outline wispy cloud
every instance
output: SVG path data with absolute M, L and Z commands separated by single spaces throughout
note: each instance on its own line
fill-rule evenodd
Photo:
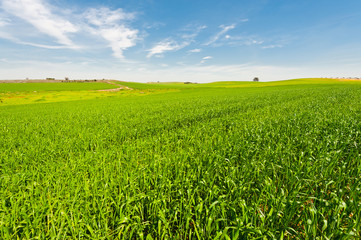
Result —
M 222 30 L 220 31 L 212 37 L 209 41 L 204 44 L 205 45 L 210 45 L 214 43 L 227 33 L 229 31 L 235 28 L 237 26 L 234 24 L 226 26 L 225 25 L 221 25 L 220 27 Z
M 280 44 L 276 44 L 274 45 L 270 45 L 262 46 L 262 49 L 268 49 L 281 48 L 284 46 Z
M 226 35 L 220 42 L 221 45 L 237 46 L 245 46 L 256 45 L 260 45 L 264 43 L 264 41 L 258 37 L 254 36 L 236 36 Z
M 0 31 L 0 38 L 5 39 L 11 41 L 15 41 L 13 42 L 17 41 L 17 39 L 7 32 L 3 31 Z
M 183 72 L 183 74 L 179 73 L 178 72 L 179 76 L 189 75 L 189 79 L 203 79 L 209 82 L 212 81 L 252 81 L 253 78 L 257 76 L 262 81 L 278 80 L 290 78 L 295 76 L 301 76 L 301 77 L 309 75 L 305 69 L 296 68 L 292 67 L 286 67 L 267 65 L 240 64 L 235 64 L 233 65 L 203 65 L 193 66 L 181 69 Z M 302 70 L 304 71 L 302 74 Z
M 131 81 L 137 81 L 144 82 L 144 76 L 146 76 L 147 81 L 152 82 L 160 81 L 161 82 L 167 82 L 170 78 L 173 81 L 184 81 L 199 82 L 232 81 L 251 81 L 257 76 L 262 82 L 265 81 L 287 79 L 297 76 L 303 77 L 312 76 L 317 76 L 318 69 L 316 72 L 311 72 L 304 68 L 296 67 L 285 67 L 269 65 L 238 64 L 226 65 L 219 65 L 209 64 L 199 65 L 201 64 L 191 66 L 179 64 L 178 66 L 169 66 L 165 68 L 161 67 L 157 68 L 150 67 L 142 72 L 135 73 L 125 76 L 125 71 L 123 71 L 124 77 L 122 77 Z
M 160 29 L 160 28 L 165 26 L 166 24 L 162 22 L 157 22 L 149 23 L 147 22 L 143 24 L 143 28 L 148 29 Z
M 135 15 L 134 13 L 126 13 L 121 9 L 111 10 L 105 7 L 98 9 L 93 8 L 89 9 L 84 13 L 84 17 L 89 25 L 90 32 L 94 34 L 100 36 L 107 41 L 109 46 L 112 48 L 114 56 L 120 59 L 124 59 L 123 51 L 127 49 L 136 45 L 136 41 L 138 40 L 138 30 L 126 26 L 125 21 L 134 19 Z
M 183 29 L 182 30 L 181 38 L 185 39 L 189 39 L 193 40 L 198 36 L 201 31 L 207 28 L 207 26 L 205 25 L 199 25 L 189 24 Z
M 175 41 L 172 39 L 166 39 L 156 44 L 155 46 L 148 50 L 149 52 L 147 56 L 149 58 L 153 56 L 161 56 L 164 52 L 171 51 L 175 51 L 183 48 L 189 45 L 191 43 L 186 41 L 182 43 L 179 43 Z
M 26 45 L 40 48 L 53 49 L 68 49 L 69 47 L 70 46 L 62 45 L 50 45 L 33 43 L 25 41 L 23 41 L 17 38 L 6 32 L 0 31 L 0 38 L 8 40 L 17 44 Z
M 110 25 L 116 25 L 120 22 L 118 21 L 127 20 L 131 20 L 135 18 L 135 14 L 133 13 L 127 13 L 122 9 L 110 10 L 109 8 L 103 7 L 98 9 L 92 8 L 88 9 L 84 14 L 85 18 L 89 21 L 88 22 L 96 26 L 100 26 L 100 27 L 105 25 L 109 26 Z
M 4 18 L 0 16 L 0 27 L 2 27 L 10 24 L 11 20 L 10 22 L 10 19 L 6 18 Z
M 2 0 L 1 3 L 2 8 L 7 12 L 27 22 L 32 25 L 41 32 L 56 39 L 58 43 L 70 47 L 75 47 L 73 43 L 69 38 L 68 34 L 77 32 L 78 28 L 67 20 L 58 15 L 53 13 L 50 6 L 46 4 L 41 0 Z
M 195 39 L 203 29 L 207 28 L 207 26 L 203 25 L 199 25 L 189 24 L 179 31 L 179 33 L 175 37 L 179 40 L 174 40 L 174 38 L 168 38 L 161 41 L 156 44 L 150 49 L 146 51 L 150 52 L 147 54 L 147 58 L 149 58 L 153 56 L 161 56 L 165 52 L 172 51 L 176 51 L 188 46 L 195 41 Z M 202 50 L 198 49 L 194 49 L 189 51 L 190 53 L 193 52 L 199 52 Z
M 201 52 L 201 49 L 197 48 L 195 49 L 190 50 L 187 52 L 192 53 L 197 53 Z
M 212 59 L 214 57 L 210 56 L 205 56 L 207 57 L 203 57 L 200 63 L 203 64 L 204 63 L 208 60 Z
M 79 48 L 71 39 L 71 37 L 78 41 L 85 40 L 85 37 L 79 38 L 79 34 L 86 32 L 93 34 L 93 36 L 100 37 L 107 42 L 107 46 L 111 48 L 114 56 L 120 59 L 124 59 L 123 51 L 135 45 L 138 38 L 138 30 L 127 27 L 126 22 L 135 18 L 135 14 L 126 12 L 121 8 L 113 10 L 105 7 L 99 8 L 90 8 L 76 17 L 69 15 L 69 9 L 64 9 L 64 11 L 55 11 L 56 7 L 51 5 L 49 1 L 45 0 L 0 0 L 0 5 L 10 16 L 12 15 L 34 26 L 38 31 L 56 39 L 60 46 L 55 46 L 43 44 L 43 39 L 35 39 L 39 42 L 33 43 L 17 38 L 17 34 L 13 32 L 9 32 L 0 36 L 15 43 L 50 49 L 73 48 Z M 0 26 L 6 26 L 10 21 L 5 18 L 0 18 Z

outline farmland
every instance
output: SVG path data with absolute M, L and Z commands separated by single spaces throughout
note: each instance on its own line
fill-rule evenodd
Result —
M 43 84 L 0 85 L 0 239 L 224 239 L 353 239 L 361 236 L 361 82 L 320 79 L 300 79 L 267 83 L 221 82 L 206 84 L 162 84 L 118 83 L 129 88 L 115 92 L 101 92 L 97 90 L 114 88 L 111 84 L 99 83 L 60 85 Z

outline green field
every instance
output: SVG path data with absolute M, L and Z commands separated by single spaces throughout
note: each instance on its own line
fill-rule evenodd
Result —
M 57 83 L 49 82 L 45 82 L 43 83 L 0 83 L 0 93 L 15 92 L 31 92 L 35 91 L 39 92 L 44 91 L 74 91 L 89 90 L 93 90 L 108 89 L 115 88 L 114 85 L 108 84 L 104 82 L 61 82 Z
M 304 239 L 361 239 L 361 82 L 318 79 L 299 79 L 267 83 L 221 82 L 206 84 L 160 84 L 118 83 L 133 89 L 107 93 L 96 91 L 99 85 L 65 85 L 57 89 L 50 85 L 22 85 L 21 90 L 13 86 L 0 84 L 0 239 Z M 110 84 L 103 89 L 115 87 Z

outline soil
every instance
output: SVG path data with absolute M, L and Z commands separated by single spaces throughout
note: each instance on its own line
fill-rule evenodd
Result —
M 121 85 L 113 82 L 107 81 L 103 81 L 105 82 L 112 85 L 118 86 L 120 87 L 113 89 L 109 89 L 99 90 L 97 91 L 108 92 L 116 92 L 124 89 L 131 90 L 133 89 L 125 86 L 123 86 Z

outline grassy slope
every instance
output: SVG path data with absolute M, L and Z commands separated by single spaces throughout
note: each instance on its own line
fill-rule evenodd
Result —
M 184 90 L 139 96 L 139 91 L 126 96 L 120 93 L 109 98 L 0 107 L 0 196 L 0 237 L 4 239 L 17 237 L 102 238 L 168 238 L 173 239 L 198 238 L 254 238 L 264 236 L 278 238 L 344 238 L 352 234 L 360 236 L 360 223 L 361 153 L 359 148 L 361 111 L 360 101 L 361 85 L 332 82 L 320 84 L 297 80 L 294 85 L 278 83 L 285 86 L 254 87 L 255 83 L 244 83 L 247 87 L 228 87 L 240 83 L 220 83 L 187 86 Z M 138 85 L 144 91 L 145 85 Z
M 351 82 L 329 79 L 296 79 L 292 80 L 271 82 L 218 82 L 203 84 L 164 83 L 153 83 L 149 84 L 130 82 L 125 82 L 113 81 L 114 83 L 131 88 L 131 90 L 124 89 L 118 92 L 99 92 L 95 90 L 117 88 L 117 86 L 101 82 L 77 83 L 6 83 L 0 84 L 0 106 L 11 105 L 31 104 L 40 102 L 44 103 L 49 102 L 53 102 L 74 101 L 82 99 L 96 99 L 109 97 L 146 95 L 150 94 L 188 90 L 215 88 L 249 88 L 270 87 L 272 86 L 279 87 L 283 86 L 292 87 L 299 85 L 311 85 L 315 86 L 327 84 L 336 84 L 337 86 L 345 84 L 358 84 L 358 81 Z
M 112 89 L 117 88 L 118 86 L 102 82 L 63 82 L 61 83 L 0 83 L 0 106 L 26 104 L 31 104 L 41 102 L 51 102 L 72 101 L 82 99 L 89 99 L 113 96 L 114 94 L 106 92 L 99 92 L 95 90 Z
M 61 82 L 59 83 L 0 83 L 0 93 L 15 92 L 48 91 L 73 91 L 90 90 L 109 89 L 116 88 L 116 86 L 101 82 Z
M 170 83 L 150 83 L 146 84 L 142 83 L 124 82 L 120 82 L 122 85 L 137 89 L 155 89 L 164 88 L 183 89 L 206 88 L 228 88 L 251 87 L 259 87 L 282 86 L 309 85 L 321 85 L 328 84 L 326 85 L 334 84 L 339 85 L 346 84 L 350 85 L 351 84 L 359 84 L 361 81 L 348 81 L 336 79 L 314 78 L 308 78 L 304 79 L 296 79 L 279 81 L 267 82 L 256 82 L 234 81 L 226 81 L 209 83 L 201 84 L 196 84 Z

